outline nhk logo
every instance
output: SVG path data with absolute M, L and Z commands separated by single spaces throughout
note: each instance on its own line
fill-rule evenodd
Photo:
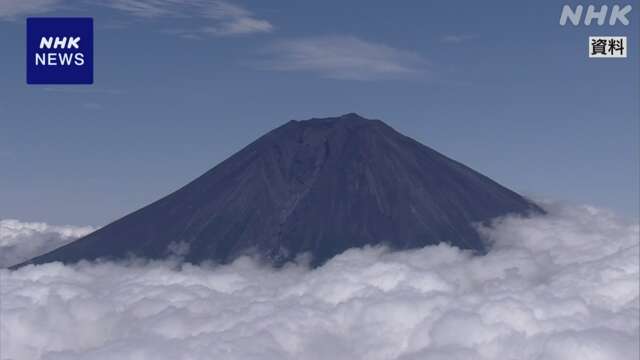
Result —
M 93 20 L 89 18 L 27 18 L 27 83 L 32 84 L 93 84 Z
M 632 5 L 626 5 L 622 7 L 619 5 L 614 5 L 611 9 L 606 5 L 602 5 L 598 10 L 595 5 L 590 5 L 586 8 L 586 12 L 583 17 L 584 5 L 578 5 L 574 8 L 568 5 L 564 5 L 562 9 L 559 22 L 561 26 L 565 26 L 569 20 L 575 27 L 581 24 L 581 17 L 583 21 L 584 26 L 590 26 L 595 19 L 598 26 L 604 25 L 607 18 L 607 13 L 609 17 L 608 25 L 615 26 L 618 22 L 626 26 L 630 25 L 627 16 L 632 10 Z
M 42 65 L 46 65 L 53 66 L 57 65 L 68 66 L 72 64 L 79 66 L 84 65 L 84 54 L 80 52 L 69 53 L 51 52 L 37 52 L 35 61 L 37 66 Z M 41 49 L 80 49 L 78 44 L 81 39 L 80 37 L 69 38 L 65 37 L 61 38 L 57 37 L 55 39 L 52 37 L 42 37 L 39 48 Z

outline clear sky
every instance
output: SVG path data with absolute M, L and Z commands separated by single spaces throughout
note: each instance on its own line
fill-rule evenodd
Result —
M 629 26 L 559 26 L 561 6 L 572 1 L 296 1 L 118 0 L 106 1 L 34 0 L 1 0 L 0 11 L 0 218 L 101 226 L 180 187 L 269 130 L 289 120 L 357 112 L 366 117 L 382 119 L 397 130 L 481 172 L 508 187 L 529 196 L 607 207 L 629 217 L 639 215 L 639 122 L 638 1 L 615 3 L 633 5 Z M 25 85 L 25 16 L 94 16 L 95 84 L 90 86 Z M 587 59 L 588 35 L 623 35 L 630 40 L 628 59 Z

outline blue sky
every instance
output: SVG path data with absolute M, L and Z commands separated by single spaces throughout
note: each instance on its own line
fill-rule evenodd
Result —
M 0 154 L 0 217 L 56 223 L 103 225 L 182 186 L 267 131 L 287 121 L 355 112 L 367 117 L 382 119 L 398 130 L 520 192 L 533 197 L 602 206 L 633 217 L 639 216 L 639 131 L 638 2 L 627 2 L 633 6 L 629 26 L 560 26 L 558 20 L 565 1 L 524 2 L 370 1 L 243 1 L 239 2 L 152 0 L 75 1 L 58 0 L 3 0 L 0 4 Z M 90 86 L 25 85 L 25 20 L 27 16 L 94 16 L 95 84 Z M 594 35 L 626 35 L 631 43 L 628 59 L 587 59 L 587 38 Z

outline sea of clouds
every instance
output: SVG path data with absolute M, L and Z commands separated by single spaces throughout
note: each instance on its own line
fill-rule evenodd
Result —
M 291 265 L 279 270 L 264 267 L 245 257 L 227 266 L 196 266 L 174 262 L 128 263 L 83 263 L 69 267 L 58 263 L 24 267 L 16 271 L 0 270 L 1 305 L 0 359 L 42 359 L 132 359 L 208 359 L 458 359 L 630 360 L 639 358 L 639 321 L 639 226 L 602 209 L 585 206 L 546 205 L 550 214 L 531 218 L 506 217 L 481 230 L 494 247 L 487 256 L 475 256 L 445 244 L 396 253 L 377 247 L 350 250 L 312 271 L 301 265 Z M 34 249 L 43 249 L 41 234 L 33 232 Z M 3 258 L 7 240 L 1 235 Z M 16 257 L 24 258 L 26 252 L 18 251 Z M 29 242 L 26 236 L 18 242 Z
M 55 226 L 40 222 L 23 222 L 13 219 L 0 219 L 0 268 L 18 264 L 35 256 L 43 254 L 68 243 L 95 230 L 89 226 L 80 227 L 76 226 Z

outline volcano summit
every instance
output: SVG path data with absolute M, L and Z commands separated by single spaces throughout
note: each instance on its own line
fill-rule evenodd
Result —
M 524 214 L 543 211 L 530 201 L 463 165 L 397 132 L 380 120 L 368 120 L 352 113 L 338 117 L 288 122 L 261 137 L 181 189 L 74 242 L 26 262 L 41 263 L 53 261 L 71 262 L 99 259 L 122 259 L 130 256 L 159 259 L 178 253 L 187 261 L 197 263 L 208 260 L 225 263 L 245 254 L 252 254 L 278 265 L 305 253 L 310 254 L 313 265 L 318 265 L 349 248 L 367 245 L 385 244 L 394 249 L 414 248 L 443 242 L 482 253 L 488 250 L 472 224 L 510 213 Z

